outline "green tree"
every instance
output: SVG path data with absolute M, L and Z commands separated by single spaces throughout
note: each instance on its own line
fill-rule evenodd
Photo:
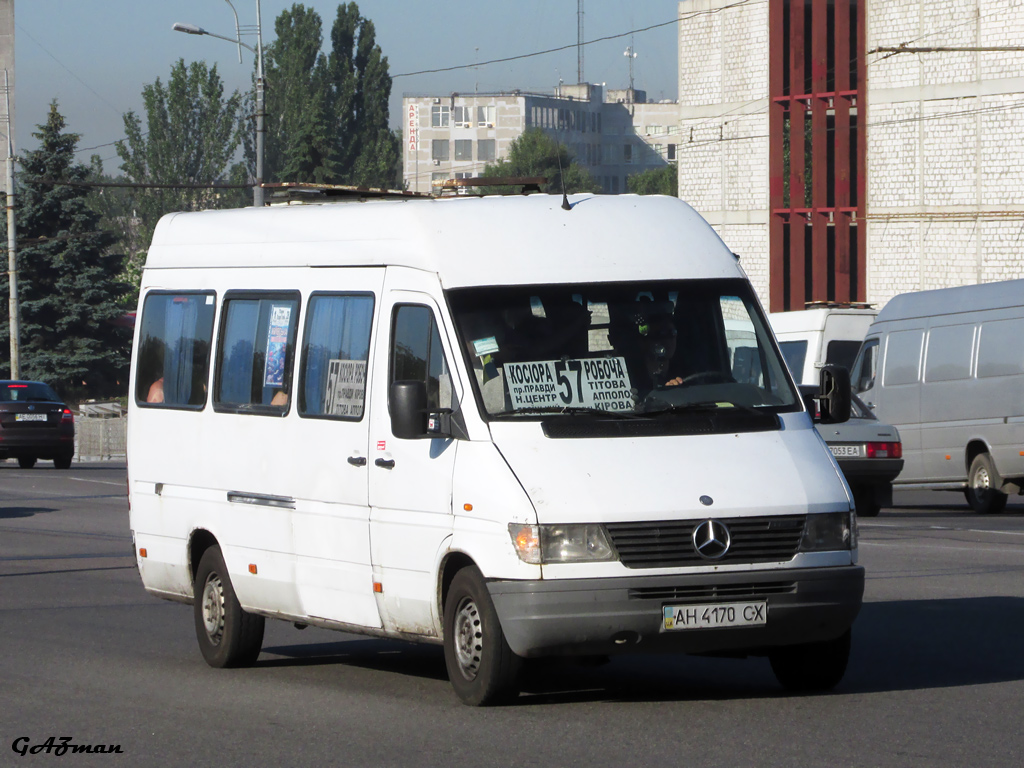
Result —
M 223 84 L 215 66 L 209 67 L 203 62 L 193 62 L 187 66 L 182 59 L 173 66 L 166 88 L 159 79 L 143 88 L 142 94 L 146 113 L 146 131 L 139 116 L 130 111 L 123 116 L 126 139 L 118 142 L 117 151 L 126 181 L 143 184 L 186 184 L 194 187 L 181 189 L 159 188 L 137 190 L 133 196 L 135 210 L 141 222 L 142 240 L 147 248 L 157 222 L 162 215 L 169 212 L 244 205 L 249 193 L 244 190 L 229 191 L 212 189 L 205 185 L 224 182 L 240 140 L 239 114 L 241 99 L 237 91 L 225 99 Z
M 73 161 L 79 135 L 65 132 L 65 121 L 53 101 L 47 120 L 33 136 L 39 140 L 39 148 L 22 156 L 17 195 L 18 275 L 20 314 L 20 354 L 22 377 L 46 381 L 67 399 L 120 396 L 126 392 L 130 334 L 115 323 L 125 312 L 126 287 L 121 280 L 124 256 L 114 252 L 115 236 L 100 227 L 100 216 L 86 201 L 91 168 Z M 9 349 L 7 316 L 5 312 L 0 333 Z M 3 293 L 7 294 L 7 274 L 3 274 Z
M 652 169 L 627 177 L 627 187 L 629 192 L 642 195 L 656 194 L 674 196 L 678 196 L 678 177 L 676 164 L 672 163 L 662 168 Z
M 315 11 L 297 3 L 280 14 L 275 22 L 276 39 L 265 48 L 264 65 L 266 79 L 265 102 L 265 145 L 264 176 L 267 181 L 280 181 L 332 183 L 337 176 L 335 126 L 331 80 L 327 57 L 321 51 L 323 40 L 321 18 Z M 247 153 L 253 151 L 247 140 Z
M 567 147 L 559 143 L 539 128 L 529 128 L 510 144 L 507 158 L 488 165 L 483 172 L 482 176 L 511 177 L 546 177 L 549 183 L 541 189 L 549 193 L 561 193 L 563 189 L 562 181 L 564 175 L 564 191 L 568 194 L 583 192 L 600 192 L 600 186 L 587 169 L 574 161 Z
M 339 179 L 344 183 L 360 186 L 379 187 L 394 187 L 395 168 L 400 158 L 400 140 L 389 127 L 389 104 L 392 82 L 388 69 L 388 61 L 375 41 L 375 28 L 372 21 L 361 16 L 356 2 L 340 5 L 332 29 L 332 50 L 329 61 L 334 85 L 334 101 L 337 124 L 337 155 L 339 159 Z

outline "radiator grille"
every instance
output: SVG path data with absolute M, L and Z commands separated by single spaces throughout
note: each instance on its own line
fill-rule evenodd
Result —
M 704 565 L 712 562 L 718 564 L 739 564 L 786 561 L 792 558 L 797 552 L 804 528 L 805 515 L 718 519 L 729 528 L 731 543 L 728 552 L 721 558 L 711 561 L 700 556 L 693 545 L 693 530 L 703 520 L 641 522 L 637 523 L 608 523 L 606 527 L 623 564 L 630 568 L 650 568 Z
M 632 589 L 628 591 L 629 599 L 669 601 L 704 601 L 761 599 L 775 595 L 796 593 L 796 583 L 791 581 L 782 581 L 778 582 L 720 584 L 708 585 L 653 587 Z

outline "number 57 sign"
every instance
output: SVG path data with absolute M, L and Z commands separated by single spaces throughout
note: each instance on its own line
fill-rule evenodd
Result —
M 504 365 L 505 379 L 513 409 L 589 407 L 613 411 L 629 410 L 634 407 L 624 357 L 605 357 L 589 359 L 570 359 L 508 364 Z

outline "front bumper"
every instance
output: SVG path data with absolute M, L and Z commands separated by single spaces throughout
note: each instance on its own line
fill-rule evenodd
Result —
M 761 654 L 774 647 L 834 639 L 850 628 L 862 604 L 865 571 L 860 565 L 737 573 L 535 581 L 489 581 L 488 588 L 510 648 L 522 657 L 608 654 L 618 652 L 653 652 Z M 666 631 L 663 627 L 663 606 L 671 605 L 719 604 L 767 600 L 767 622 L 764 626 Z

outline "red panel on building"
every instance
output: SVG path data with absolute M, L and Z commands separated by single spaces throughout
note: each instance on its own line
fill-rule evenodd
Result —
M 857 0 L 769 0 L 770 255 L 770 310 L 775 311 L 803 309 L 808 302 L 854 302 L 865 300 L 866 240 L 863 236 L 863 220 L 866 138 L 857 127 L 865 124 L 864 2 Z

